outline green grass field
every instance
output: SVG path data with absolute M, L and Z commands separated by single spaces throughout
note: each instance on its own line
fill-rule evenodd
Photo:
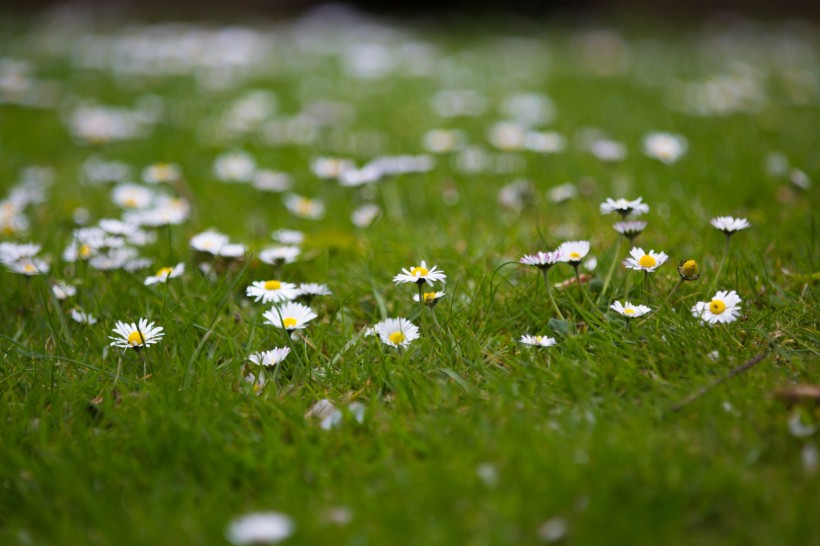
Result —
M 38 243 L 39 274 L 18 274 L 12 257 L 0 273 L 0 544 L 37 545 L 226 544 L 229 524 L 247 513 L 275 511 L 293 520 L 285 544 L 456 545 L 540 544 L 820 545 L 817 394 L 783 400 L 800 385 L 819 385 L 817 181 L 820 171 L 820 32 L 806 23 L 722 23 L 687 29 L 630 26 L 610 31 L 531 23 L 528 29 L 471 23 L 460 29 L 335 21 L 241 26 L 112 24 L 65 16 L 0 20 L 0 173 L 3 243 Z M 184 213 L 177 224 L 142 227 L 146 241 L 89 243 L 71 262 L 63 258 L 78 232 L 104 219 L 145 218 L 133 197 L 115 204 L 112 189 L 125 182 L 140 183 L 152 204 L 161 193 Z M 252 281 L 324 283 L 333 292 L 309 302 L 317 317 L 291 336 L 262 317 L 272 306 L 245 296 Z M 649 275 L 621 266 L 631 247 L 611 227 L 620 217 L 598 211 L 606 198 L 640 198 L 651 207 L 635 246 L 665 252 L 670 259 Z M 518 263 L 521 257 L 574 240 L 589 240 L 592 249 L 578 270 L 587 282 L 577 285 L 573 268 L 561 262 L 549 269 L 553 307 L 539 269 Z M 445 295 L 432 310 L 413 302 L 415 283 L 395 284 L 392 277 L 424 261 L 446 273 Z M 165 328 L 160 342 L 137 350 L 110 346 L 116 322 L 142 318 Z M 707 326 L 690 312 L 697 302 L 710 302 L 717 290 L 736 291 L 742 302 L 736 321 Z M 297 261 L 275 267 L 258 258 L 280 228 L 304 233 Z M 365 331 L 385 318 L 406 317 L 422 329 L 406 348 L 391 347 Z M 189 240 L 210 228 L 247 247 L 236 259 L 194 253 Z M 218 156 L 244 150 L 265 174 L 253 184 L 237 162 L 227 168 L 245 182 L 224 182 L 214 168 Z M 685 138 L 684 154 L 652 158 L 641 149 L 645 135 L 665 131 Z M 95 260 L 123 243 L 151 265 L 103 270 Z M 318 177 L 315 161 L 325 156 L 355 162 L 348 184 Z M 724 215 L 746 218 L 752 226 L 733 235 L 722 270 L 725 237 L 709 220 Z M 161 161 L 176 164 L 182 176 L 169 183 L 143 184 L 142 169 Z M 324 204 L 324 215 L 314 220 L 289 211 L 284 201 L 291 192 Z M 649 305 L 651 312 L 628 323 L 609 307 L 615 300 Z M 249 354 L 290 347 L 285 361 L 266 369 L 249 362 Z M 331 423 L 305 413 L 325 398 L 340 410 Z M 144 279 L 181 262 L 184 274 L 147 287 Z M 700 279 L 680 283 L 678 262 L 697 260 Z M 554 337 L 554 347 L 533 347 L 519 341 L 524 334 Z M 366 203 L 379 213 L 355 226 L 350 215 Z M 76 287 L 76 295 L 60 300 L 51 288 L 59 280 Z M 99 321 L 91 326 L 71 319 L 79 308 Z

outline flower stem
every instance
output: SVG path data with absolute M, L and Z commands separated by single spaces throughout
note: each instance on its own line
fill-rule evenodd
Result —
M 644 304 L 648 304 L 649 302 L 649 271 L 645 270 L 644 271 Z
M 622 241 L 624 238 L 622 235 L 618 237 L 612 262 L 606 277 L 599 297 L 599 301 L 603 299 L 607 290 L 613 275 L 615 267 L 619 260 L 621 245 Z
M 596 304 L 592 301 L 586 289 L 581 280 L 578 266 L 574 265 L 576 280 L 578 284 L 587 303 L 594 309 L 596 308 Z
M 726 242 L 724 247 L 724 251 L 720 262 L 719 267 L 712 284 L 711 291 L 714 292 L 723 269 L 727 255 L 728 255 L 730 239 L 731 235 L 726 234 Z
M 555 301 L 552 293 L 552 289 L 548 279 L 548 274 L 549 268 L 542 268 L 542 271 L 546 287 L 548 297 L 556 313 L 561 320 L 565 320 L 557 305 Z
M 664 300 L 663 304 L 666 305 L 671 297 L 680 287 L 684 282 L 684 278 L 681 278 L 670 290 Z

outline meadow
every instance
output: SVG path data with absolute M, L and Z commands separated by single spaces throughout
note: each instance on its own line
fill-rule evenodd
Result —
M 644 24 L 601 26 L 530 22 L 408 26 L 328 10 L 287 23 L 228 24 L 115 21 L 68 9 L 29 19 L 0 18 L 0 413 L 0 543 L 27 545 L 235 544 L 456 545 L 541 544 L 820 545 L 817 180 L 820 170 L 820 30 L 809 23 L 717 19 L 680 29 Z M 634 221 L 626 237 L 612 228 L 619 221 Z M 742 221 L 729 228 L 713 219 L 728 216 Z

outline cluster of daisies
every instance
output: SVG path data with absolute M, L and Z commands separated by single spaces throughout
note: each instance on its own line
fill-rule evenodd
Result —
M 602 214 L 618 213 L 622 218 L 612 226 L 619 235 L 615 250 L 615 257 L 605 278 L 599 296 L 605 297 L 610 286 L 616 266 L 620 262 L 624 269 L 644 272 L 644 298 L 648 298 L 649 276 L 668 261 L 669 257 L 665 252 L 634 246 L 635 239 L 647 228 L 647 222 L 628 218 L 648 213 L 650 207 L 639 198 L 634 200 L 609 198 L 599 206 Z M 552 285 L 548 276 L 551 268 L 558 263 L 568 264 L 574 271 L 574 282 L 583 292 L 583 296 L 592 307 L 596 307 L 585 286 L 590 277 L 579 273 L 579 267 L 590 251 L 590 241 L 569 241 L 561 244 L 554 251 L 541 251 L 521 257 L 520 263 L 538 268 L 542 273 L 546 286 L 548 296 L 554 312 L 561 320 L 565 319 L 552 293 Z M 738 318 L 742 301 L 735 291 L 717 291 L 710 301 L 697 303 L 690 308 L 691 314 L 705 324 L 731 323 Z M 719 267 L 713 281 L 716 286 L 729 250 L 729 241 L 733 234 L 751 226 L 746 219 L 724 216 L 711 219 L 711 225 L 726 235 L 726 243 Z M 648 314 L 653 310 L 648 305 L 616 300 L 611 302 L 609 309 L 626 320 L 627 327 L 631 326 L 631 321 Z M 678 268 L 680 282 L 670 291 L 669 296 L 682 282 L 700 279 L 699 267 L 695 260 L 685 259 L 680 261 Z M 557 341 L 550 336 L 524 334 L 519 342 L 529 345 L 547 347 L 554 345 Z M 622 240 L 627 240 L 632 247 L 627 256 L 623 258 L 619 255 Z M 628 297 L 631 293 L 628 277 L 623 291 Z M 577 305 L 571 298 L 570 303 Z

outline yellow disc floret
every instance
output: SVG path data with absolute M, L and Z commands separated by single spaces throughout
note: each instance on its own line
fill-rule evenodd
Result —
M 298 322 L 295 318 L 289 317 L 283 319 L 283 324 L 286 329 L 290 329 L 295 327 L 296 326 Z
M 413 267 L 410 272 L 412 276 L 421 277 L 428 275 L 429 271 L 426 268 L 419 266 L 415 267 Z
M 127 341 L 129 345 L 134 346 L 142 345 L 145 341 L 143 336 L 139 331 L 135 331 L 128 335 Z
M 277 290 L 281 288 L 281 282 L 276 280 L 269 280 L 265 282 L 264 286 L 265 290 Z
M 164 267 L 160 269 L 156 272 L 156 277 L 163 278 L 170 276 L 173 271 L 174 270 L 170 267 Z
M 434 292 L 425 292 L 423 295 L 423 301 L 428 304 L 434 302 L 436 299 L 436 293 Z
M 623 312 L 624 314 L 629 315 L 634 315 L 635 313 L 635 309 L 631 308 L 625 308 Z
M 393 344 L 398 345 L 405 341 L 406 337 L 401 331 L 397 331 L 390 334 L 388 338 Z
M 697 275 L 699 271 L 698 265 L 696 261 L 691 259 L 684 262 L 682 266 L 682 271 L 685 276 L 689 277 L 693 277 Z
M 638 262 L 641 267 L 646 268 L 650 268 L 655 266 L 657 262 L 656 262 L 655 258 L 649 255 L 645 255 L 640 258 Z
M 571 252 L 569 255 L 569 259 L 573 261 L 576 261 L 581 259 L 581 255 L 577 252 Z
M 721 314 L 725 311 L 726 307 L 725 302 L 716 299 L 711 301 L 709 305 L 709 309 L 713 314 L 717 315 Z

